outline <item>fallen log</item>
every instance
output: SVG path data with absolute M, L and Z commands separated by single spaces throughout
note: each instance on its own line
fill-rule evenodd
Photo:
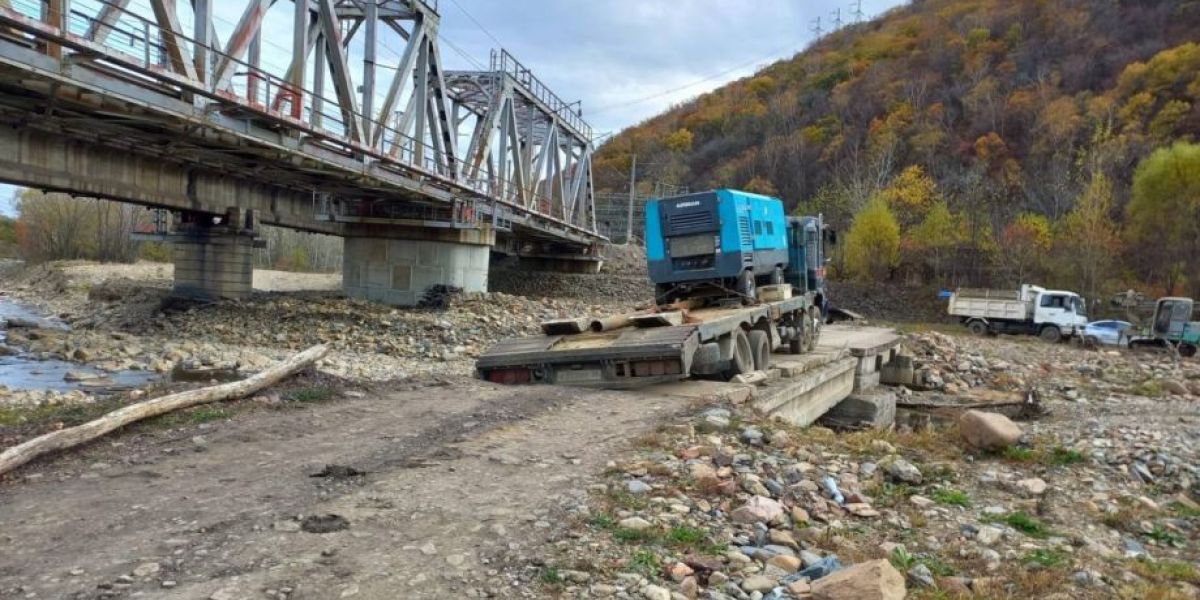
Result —
M 100 437 L 114 430 L 137 421 L 181 409 L 208 403 L 243 397 L 269 386 L 306 368 L 324 356 L 328 350 L 323 344 L 309 348 L 267 369 L 240 381 L 175 393 L 121 408 L 84 424 L 42 435 L 10 448 L 0 454 L 0 476 L 44 454 L 73 447 Z

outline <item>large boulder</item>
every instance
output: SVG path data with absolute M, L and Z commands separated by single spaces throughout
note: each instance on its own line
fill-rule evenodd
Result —
M 887 560 L 879 559 L 854 565 L 834 572 L 813 582 L 811 592 L 814 600 L 903 600 L 907 593 L 904 575 L 895 569 Z
M 732 511 L 731 517 L 734 522 L 741 523 L 769 522 L 781 516 L 784 511 L 783 505 L 773 499 L 759 495 L 752 497 L 743 505 Z
M 1001 414 L 972 410 L 963 413 L 958 420 L 960 432 L 964 439 L 972 446 L 979 449 L 1002 449 L 1017 443 L 1022 434 L 1021 429 L 1007 417 Z

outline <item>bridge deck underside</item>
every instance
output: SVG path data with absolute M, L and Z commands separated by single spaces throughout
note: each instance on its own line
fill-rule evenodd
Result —
M 82 167 L 71 163 L 73 154 L 36 156 L 37 144 L 5 150 L 0 160 L 0 177 L 15 183 L 81 195 L 103 197 L 166 208 L 221 212 L 221 198 L 196 198 L 194 177 L 269 189 L 270 205 L 262 214 L 263 222 L 335 235 L 342 232 L 341 222 L 316 219 L 317 196 L 374 200 L 418 206 L 449 206 L 466 199 L 492 223 L 502 213 L 504 226 L 500 237 L 556 243 L 579 254 L 604 239 L 592 231 L 490 196 L 430 168 L 394 160 L 263 107 L 202 88 L 195 88 L 120 64 L 120 60 L 69 35 L 54 37 L 54 42 L 74 51 L 65 57 L 49 56 L 40 46 L 39 29 L 0 13 L 0 123 L 17 135 L 37 137 L 89 151 L 92 157 L 110 153 L 139 158 L 143 164 L 166 165 L 189 179 L 177 198 L 121 191 L 118 186 L 87 186 L 61 172 Z M 281 201 L 295 206 L 279 207 Z

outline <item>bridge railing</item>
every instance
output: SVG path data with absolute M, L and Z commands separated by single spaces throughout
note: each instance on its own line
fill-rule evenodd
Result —
M 570 103 L 565 102 L 555 94 L 534 75 L 531 70 L 522 64 L 505 49 L 491 51 L 490 60 L 490 67 L 492 71 L 503 72 L 513 77 L 516 81 L 527 89 L 532 95 L 545 104 L 560 118 L 588 138 L 592 137 L 592 127 L 584 121 L 579 111 Z

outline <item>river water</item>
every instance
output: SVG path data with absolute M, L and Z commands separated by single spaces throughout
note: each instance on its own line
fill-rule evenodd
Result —
M 44 390 L 67 391 L 78 389 L 93 392 L 103 391 L 107 389 L 137 387 L 162 379 L 162 375 L 149 371 L 121 371 L 109 373 L 82 364 L 59 360 L 39 360 L 24 354 L 12 356 L 0 356 L 0 385 L 13 390 Z M 67 328 L 61 322 L 47 317 L 31 307 L 14 302 L 11 298 L 0 296 L 0 322 L 9 318 L 41 320 L 48 326 Z M 92 373 L 102 375 L 104 379 L 81 382 L 67 381 L 63 378 L 68 371 Z M 7 330 L 0 327 L 0 343 L 5 343 L 7 335 Z

